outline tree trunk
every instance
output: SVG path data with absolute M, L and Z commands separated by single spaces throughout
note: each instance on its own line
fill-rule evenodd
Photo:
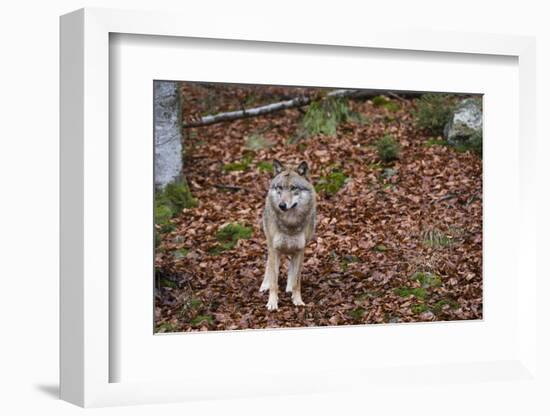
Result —
M 167 184 L 180 178 L 183 166 L 182 157 L 182 140 L 179 122 L 179 117 L 181 113 L 181 107 L 178 84 L 177 82 L 167 81 L 154 81 L 154 122 L 155 154 L 154 179 L 156 188 L 164 188 Z

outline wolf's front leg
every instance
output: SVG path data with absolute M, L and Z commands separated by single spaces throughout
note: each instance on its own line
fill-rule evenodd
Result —
M 267 310 L 274 310 L 278 309 L 278 285 L 279 263 L 279 254 L 276 250 L 270 249 L 268 253 L 268 258 L 264 280 L 264 282 L 267 277 L 268 282 L 269 292 L 269 296 L 267 306 Z M 264 284 L 262 284 L 261 291 Z
M 302 299 L 301 294 L 301 275 L 304 255 L 304 251 L 302 250 L 291 256 L 289 267 L 289 271 L 286 292 L 292 292 L 292 301 L 295 306 L 303 306 L 305 305 Z

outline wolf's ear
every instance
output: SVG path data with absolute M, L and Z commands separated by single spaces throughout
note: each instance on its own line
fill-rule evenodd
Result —
M 306 176 L 308 172 L 308 167 L 307 162 L 303 161 L 302 161 L 297 168 L 297 173 L 302 176 Z
M 284 170 L 284 166 L 282 164 L 279 160 L 275 159 L 273 162 L 273 165 L 275 176 L 282 172 Z

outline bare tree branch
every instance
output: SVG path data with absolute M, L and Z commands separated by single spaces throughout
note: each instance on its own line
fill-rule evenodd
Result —
M 252 108 L 220 113 L 213 115 L 207 115 L 195 121 L 186 122 L 182 124 L 182 128 L 200 127 L 226 121 L 259 116 L 287 109 L 305 106 L 310 104 L 313 100 L 311 97 L 301 96 L 292 99 Z M 361 92 L 358 90 L 350 90 L 340 89 L 329 92 L 325 97 L 338 98 L 352 96 Z

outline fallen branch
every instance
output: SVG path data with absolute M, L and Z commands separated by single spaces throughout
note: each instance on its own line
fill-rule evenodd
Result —
M 406 100 L 399 95 L 395 93 L 390 91 L 389 93 L 388 91 L 388 95 L 402 102 L 407 102 L 407 100 Z
M 238 191 L 243 190 L 243 188 L 236 186 L 219 184 L 215 184 L 214 186 L 219 189 L 223 189 L 233 191 Z
M 239 119 L 259 116 L 287 109 L 305 106 L 311 103 L 315 99 L 305 96 L 301 96 L 289 100 L 265 105 L 253 108 L 220 113 L 213 115 L 209 115 L 202 117 L 197 120 L 183 123 L 182 128 L 200 127 L 217 123 Z M 359 90 L 333 90 L 326 95 L 326 97 L 337 98 L 353 96 L 361 92 Z

